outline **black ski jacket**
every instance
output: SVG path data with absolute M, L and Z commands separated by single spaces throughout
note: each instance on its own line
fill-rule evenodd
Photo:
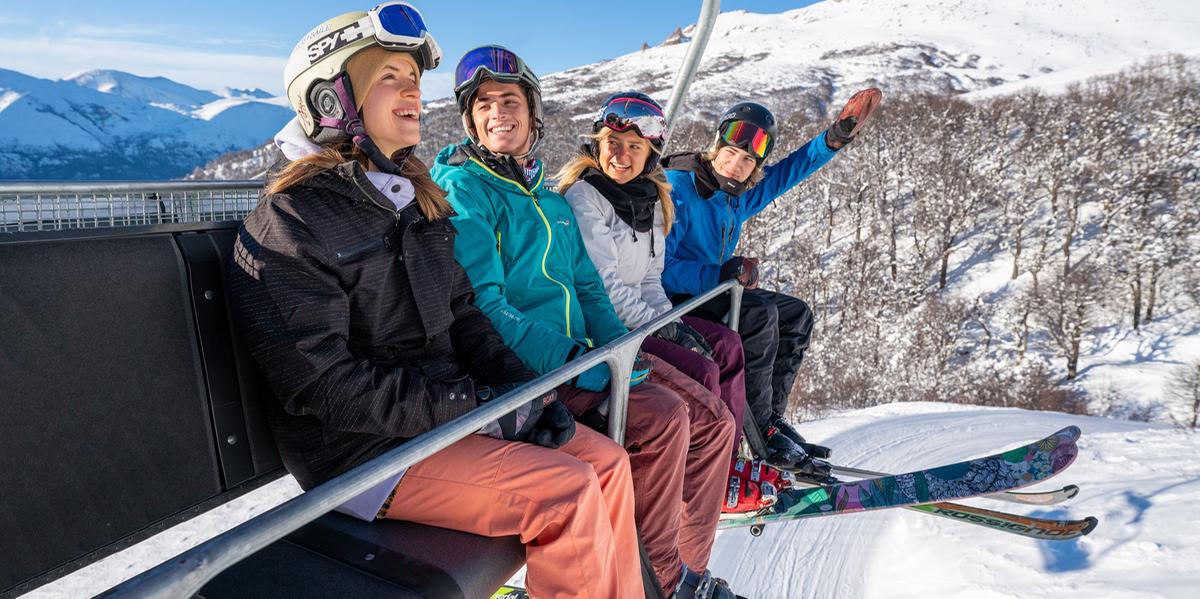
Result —
M 447 219 L 426 220 L 414 202 L 400 211 L 371 184 L 359 164 L 350 161 L 277 194 L 264 196 L 242 224 L 235 245 L 229 284 L 235 323 L 250 352 L 264 372 L 276 399 L 267 404 L 268 417 L 286 467 L 306 490 L 415 436 L 470 411 L 476 406 L 474 382 L 493 384 L 530 381 L 534 376 L 504 344 L 487 317 L 473 305 L 473 286 L 453 256 L 455 230 Z

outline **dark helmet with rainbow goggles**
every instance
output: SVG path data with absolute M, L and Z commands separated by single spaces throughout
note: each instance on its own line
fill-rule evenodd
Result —
M 347 62 L 362 50 L 376 46 L 392 51 L 411 53 L 421 72 L 437 67 L 441 59 L 441 51 L 416 8 L 405 2 L 385 2 L 365 12 L 345 13 L 324 22 L 305 35 L 292 51 L 284 71 L 284 87 L 290 104 L 297 114 L 306 135 L 319 143 L 353 140 L 357 144 L 366 136 L 346 71 Z
M 468 137 L 478 145 L 479 139 L 474 130 L 471 114 L 471 104 L 480 85 L 486 80 L 519 84 L 524 89 L 531 108 L 533 142 L 530 154 L 542 137 L 544 121 L 540 83 L 537 77 L 523 60 L 512 51 L 497 45 L 485 45 L 468 51 L 459 61 L 456 68 L 454 93 L 465 131 Z
M 775 116 L 764 105 L 753 102 L 742 102 L 731 107 L 722 114 L 717 130 L 717 147 L 728 145 L 743 149 L 754 157 L 757 163 L 762 164 L 769 155 L 775 145 L 777 129 Z

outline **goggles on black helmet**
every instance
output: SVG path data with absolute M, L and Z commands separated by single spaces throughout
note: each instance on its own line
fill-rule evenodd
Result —
M 760 161 L 770 153 L 775 141 L 772 135 L 767 131 L 747 121 L 737 120 L 725 122 L 719 132 L 720 139 L 726 144 L 744 149 Z
M 484 46 L 471 50 L 460 59 L 455 71 L 455 92 L 459 93 L 468 87 L 478 85 L 481 78 L 485 75 L 494 80 L 503 83 L 517 83 L 523 81 L 537 82 L 536 78 L 521 59 L 515 53 L 498 46 Z
M 594 122 L 594 131 L 603 126 L 617 132 L 632 130 L 641 137 L 652 141 L 661 142 L 667 134 L 667 123 L 661 107 L 651 101 L 633 96 L 618 95 L 610 98 L 600 110 Z

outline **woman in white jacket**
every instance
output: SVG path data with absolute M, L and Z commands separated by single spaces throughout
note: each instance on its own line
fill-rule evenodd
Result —
M 625 325 L 632 329 L 673 308 L 661 284 L 666 239 L 674 212 L 666 176 L 658 161 L 667 127 L 660 104 L 639 92 L 623 92 L 607 99 L 594 121 L 592 134 L 581 150 L 558 174 L 559 187 L 575 214 L 588 254 L 601 276 L 614 307 Z M 642 349 L 663 359 L 702 384 L 723 401 L 735 419 L 740 440 L 745 406 L 744 359 L 739 336 L 733 330 L 705 320 L 687 316 L 662 328 L 645 341 Z

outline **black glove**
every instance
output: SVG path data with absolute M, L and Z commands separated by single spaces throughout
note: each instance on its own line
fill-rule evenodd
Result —
M 785 420 L 781 417 L 776 416 L 771 422 L 768 428 L 768 433 L 772 428 L 790 439 L 804 450 L 805 453 L 814 458 L 827 459 L 831 457 L 831 449 L 825 446 L 809 443 Z
M 734 256 L 722 265 L 719 272 L 719 280 L 723 281 L 731 279 L 735 279 L 746 288 L 751 289 L 757 288 L 759 279 L 758 260 L 753 258 L 749 258 L 738 256 Z
M 826 133 L 826 144 L 830 149 L 837 150 L 852 142 L 866 124 L 882 99 L 882 93 L 877 88 L 869 88 L 858 92 L 852 96 Z
M 714 353 L 713 348 L 701 334 L 693 328 L 682 322 L 676 321 L 667 324 L 653 333 L 653 336 L 683 347 L 700 354 L 712 360 Z
M 545 407 L 556 402 L 556 392 L 551 390 L 499 418 L 482 429 L 488 435 L 499 439 L 537 443 L 541 432 L 548 432 L 547 441 L 552 441 L 555 436 L 555 430 L 552 423 L 542 423 Z M 479 384 L 475 386 L 477 402 L 481 405 L 500 397 L 519 387 L 522 383 L 508 383 L 492 386 Z M 570 427 L 572 436 L 574 431 L 572 422 Z M 543 426 L 551 428 L 538 428 Z
M 544 447 L 556 449 L 564 445 L 572 439 L 576 430 L 576 424 L 573 416 L 562 402 L 555 400 L 544 406 L 540 417 L 530 432 L 528 441 Z

